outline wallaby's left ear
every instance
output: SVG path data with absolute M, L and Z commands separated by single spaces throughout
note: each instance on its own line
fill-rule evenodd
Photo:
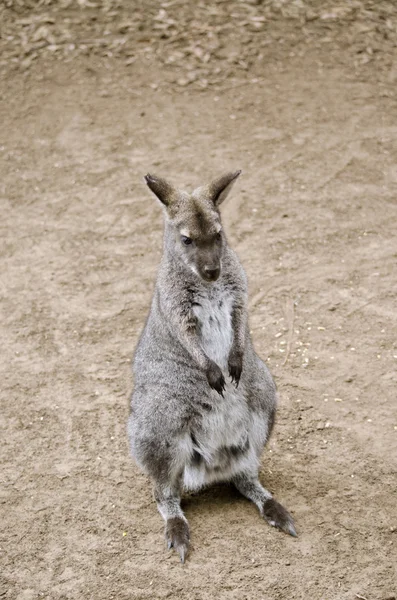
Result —
M 210 196 L 212 200 L 217 207 L 224 201 L 231 190 L 234 183 L 241 173 L 241 170 L 236 171 L 225 174 L 212 182 L 209 186 L 209 190 Z

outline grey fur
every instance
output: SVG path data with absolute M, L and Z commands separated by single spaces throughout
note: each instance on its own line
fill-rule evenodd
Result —
M 237 256 L 228 245 L 222 228 L 218 207 L 227 195 L 240 172 L 227 174 L 189 194 L 179 191 L 163 179 L 150 175 L 145 178 L 148 185 L 161 201 L 165 212 L 164 250 L 149 315 L 135 352 L 134 365 L 135 384 L 128 427 L 131 452 L 137 463 L 153 481 L 158 508 L 166 523 L 166 536 L 168 547 L 175 547 L 183 562 L 189 547 L 189 527 L 179 504 L 184 488 L 193 490 L 216 481 L 231 481 L 241 493 L 257 504 L 262 515 L 271 524 L 296 536 L 291 515 L 259 484 L 258 475 L 261 454 L 270 434 L 274 421 L 277 399 L 275 384 L 266 366 L 254 351 L 248 325 L 246 276 Z

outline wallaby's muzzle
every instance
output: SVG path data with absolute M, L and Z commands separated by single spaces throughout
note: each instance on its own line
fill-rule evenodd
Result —
M 212 268 L 205 267 L 202 272 L 202 276 L 205 281 L 212 282 L 216 281 L 219 278 L 221 270 L 220 267 Z

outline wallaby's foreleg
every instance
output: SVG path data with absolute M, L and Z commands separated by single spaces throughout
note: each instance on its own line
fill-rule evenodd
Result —
M 155 485 L 154 494 L 158 509 L 165 522 L 165 536 L 168 549 L 174 548 L 178 553 L 183 564 L 189 548 L 189 539 L 190 539 L 188 522 L 181 508 L 180 503 L 181 502 L 180 493 L 181 485 L 179 481 L 173 485 L 156 483 Z
M 182 305 L 178 307 L 176 305 L 172 313 L 171 322 L 173 325 L 173 330 L 177 335 L 182 344 L 205 373 L 210 387 L 214 389 L 222 396 L 225 388 L 225 380 L 221 368 L 212 360 L 206 355 L 200 344 L 197 332 L 197 319 L 193 314 L 189 306 Z
M 259 481 L 258 476 L 248 473 L 243 473 L 234 477 L 232 481 L 236 488 L 247 498 L 256 504 L 261 514 L 269 524 L 280 529 L 285 532 L 297 538 L 297 536 L 292 517 L 286 509 L 272 497 L 271 493 L 263 487 Z
M 232 314 L 233 344 L 229 354 L 228 363 L 229 374 L 232 380 L 235 384 L 237 389 L 243 368 L 243 361 L 245 345 L 246 325 L 246 316 L 245 299 L 242 298 L 240 302 L 236 303 L 233 309 Z

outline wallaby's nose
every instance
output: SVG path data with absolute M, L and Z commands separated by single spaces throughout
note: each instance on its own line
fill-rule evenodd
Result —
M 215 268 L 204 267 L 204 270 L 205 278 L 210 281 L 214 281 L 217 280 L 220 274 L 220 268 L 218 267 L 214 269 Z

